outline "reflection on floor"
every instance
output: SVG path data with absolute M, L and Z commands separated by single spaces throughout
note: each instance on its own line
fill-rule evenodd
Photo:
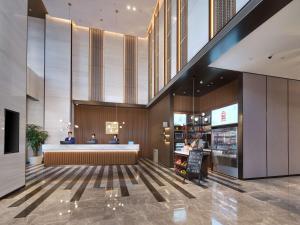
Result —
M 143 224 L 206 224 L 215 225 L 240 224 L 244 225 L 251 224 L 290 224 L 300 224 L 300 177 L 292 177 L 244 181 L 234 179 L 211 172 L 208 179 L 200 183 L 187 181 L 183 182 L 182 178 L 175 175 L 172 170 L 157 165 L 149 160 L 140 160 L 138 165 L 132 166 L 74 166 L 52 167 L 46 168 L 42 165 L 26 167 L 26 175 L 27 185 L 22 189 L 5 198 L 0 201 L 0 224 L 53 224 L 57 225 L 74 224 L 78 225 L 89 224 L 113 225 L 120 224 L 128 225 Z

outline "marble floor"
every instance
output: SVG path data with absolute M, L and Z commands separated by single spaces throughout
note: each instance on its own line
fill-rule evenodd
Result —
M 254 224 L 287 225 L 300 224 L 300 177 L 291 177 L 245 181 L 242 181 L 214 173 L 209 173 L 209 177 L 206 181 L 202 181 L 200 185 L 189 181 L 183 182 L 182 178 L 175 175 L 170 169 L 159 166 L 148 160 L 141 160 L 137 166 L 76 166 L 50 167 L 46 168 L 42 165 L 26 167 L 26 187 L 0 200 L 0 224 L 11 225 L 15 224 L 50 225 L 89 225 L 116 225 L 120 224 L 127 225 L 181 224 L 214 225 Z

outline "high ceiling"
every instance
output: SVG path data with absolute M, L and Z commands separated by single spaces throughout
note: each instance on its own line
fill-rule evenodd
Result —
M 155 0 L 42 0 L 48 12 L 51 16 L 69 19 L 70 18 L 78 25 L 97 28 L 109 31 L 133 35 L 143 37 L 145 37 L 147 33 L 147 28 L 151 19 L 152 14 L 157 1 Z M 131 8 L 129 11 L 127 8 L 128 4 Z M 70 8 L 67 3 L 72 3 Z M 136 10 L 131 10 L 134 6 Z
M 300 80 L 300 21 L 299 17 L 300 7 L 300 0 L 294 0 L 242 40 L 236 45 L 229 50 L 209 66 L 213 67 L 227 69 L 246 72 L 268 75 L 287 78 Z

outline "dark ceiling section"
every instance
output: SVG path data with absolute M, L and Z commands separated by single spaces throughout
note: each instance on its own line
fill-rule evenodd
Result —
M 242 73 L 234 71 L 225 70 L 213 68 L 207 68 L 207 70 L 199 75 L 190 77 L 183 81 L 177 88 L 173 89 L 173 93 L 177 95 L 183 95 L 192 96 L 193 94 L 193 85 L 194 87 L 194 95 L 197 96 L 201 96 L 206 94 L 232 81 L 237 79 Z
M 47 11 L 44 5 L 42 0 L 28 0 L 28 16 L 40 18 L 44 19 L 46 14 L 47 14 Z
M 241 12 L 231 19 L 231 21 L 203 48 L 190 60 L 174 78 L 176 78 L 161 90 L 156 97 L 151 100 L 147 106 L 149 107 L 154 104 L 167 94 L 176 92 L 177 90 L 182 91 L 181 86 L 186 86 L 189 81 L 187 81 L 194 77 L 197 79 L 204 79 L 204 77 L 208 77 L 212 78 L 215 74 L 215 70 L 211 70 L 208 66 L 228 50 L 266 21 L 275 14 L 292 1 L 293 0 L 251 0 Z M 242 17 L 242 12 L 246 16 Z M 224 73 L 228 73 L 225 70 Z

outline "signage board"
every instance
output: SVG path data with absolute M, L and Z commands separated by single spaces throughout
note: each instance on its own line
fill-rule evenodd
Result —
M 174 113 L 174 126 L 182 126 L 186 125 L 187 115 L 185 114 L 178 113 Z
M 225 125 L 234 124 L 238 123 L 238 104 L 234 104 L 232 105 L 231 105 L 218 109 L 212 111 L 212 115 L 211 126 L 221 126 Z

